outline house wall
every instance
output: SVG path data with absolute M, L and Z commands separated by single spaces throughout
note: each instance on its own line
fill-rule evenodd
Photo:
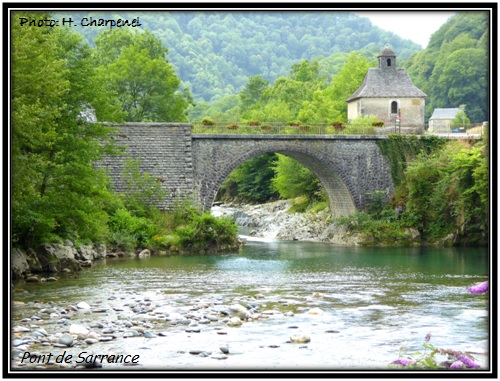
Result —
M 429 122 L 429 131 L 444 130 L 448 131 L 451 127 L 451 119 L 430 119 Z
M 348 103 L 348 120 L 354 119 L 360 115 L 364 116 L 375 115 L 380 119 L 384 121 L 386 126 L 390 126 L 395 125 L 397 114 L 391 114 L 391 103 L 394 101 L 398 102 L 398 110 L 401 110 L 401 116 L 402 118 L 401 127 L 424 127 L 424 116 L 425 100 L 420 98 L 362 98 Z
M 348 120 L 352 120 L 358 118 L 356 117 L 360 116 L 360 104 L 359 100 L 354 100 L 356 101 L 349 102 L 348 105 Z

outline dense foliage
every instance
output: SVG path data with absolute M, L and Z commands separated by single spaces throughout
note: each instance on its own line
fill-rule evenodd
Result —
M 134 33 L 127 29 L 117 29 L 103 32 L 95 38 L 94 56 L 98 66 L 99 79 L 105 84 L 107 93 L 116 95 L 123 111 L 125 121 L 178 122 L 187 122 L 186 111 L 192 97 L 186 88 L 182 93 L 179 89 L 180 80 L 175 73 L 174 69 L 167 60 L 168 49 L 154 36 L 148 31 Z
M 388 157 L 391 168 L 391 175 L 395 185 L 399 185 L 404 179 L 404 173 L 409 162 L 416 158 L 418 154 L 423 153 L 429 154 L 440 148 L 444 145 L 445 141 L 435 136 L 417 136 L 411 135 L 407 136 L 394 134 L 389 136 L 388 139 L 376 141 L 384 155 Z
M 489 37 L 488 12 L 459 12 L 448 20 L 438 31 L 433 34 L 427 48 L 423 51 L 416 53 L 407 60 L 404 65 L 407 69 L 415 85 L 427 94 L 425 118 L 429 118 L 435 108 L 456 108 L 463 104 L 466 105 L 466 111 L 472 123 L 478 123 L 489 120 L 488 96 L 489 86 Z
M 486 245 L 488 240 L 489 196 L 489 184 L 487 140 L 471 145 L 467 143 L 452 141 L 431 144 L 435 148 L 431 150 L 422 148 L 418 154 L 406 163 L 403 175 L 389 203 L 385 202 L 380 191 L 371 196 L 373 201 L 367 211 L 357 213 L 351 216 L 339 218 L 336 222 L 348 226 L 351 230 L 366 233 L 366 241 L 378 244 L 407 244 L 412 242 L 407 233 L 408 228 L 418 231 L 419 241 L 431 243 L 444 243 L 452 245 Z M 400 144 L 402 149 L 415 146 L 415 144 L 402 143 L 399 139 L 393 141 L 393 145 Z
M 133 79 L 128 71 L 119 69 L 133 67 L 139 59 L 141 63 L 132 71 L 136 74 L 154 62 L 152 71 L 161 74 L 161 78 L 153 77 L 159 82 L 166 80 L 174 84 L 180 83 L 162 57 L 166 51 L 158 41 L 148 33 L 133 36 L 126 33 L 104 34 L 98 48 L 93 50 L 84 42 L 82 37 L 66 28 L 22 27 L 14 21 L 12 36 L 12 244 L 18 247 L 35 249 L 41 244 L 72 240 L 75 244 L 108 243 L 121 250 L 132 251 L 138 247 L 168 250 L 168 236 L 177 237 L 176 251 L 185 248 L 205 250 L 236 244 L 237 237 L 235 221 L 224 219 L 220 220 L 187 206 L 179 209 L 189 211 L 182 220 L 176 217 L 181 212 L 164 213 L 154 207 L 166 194 L 156 181 L 147 174 L 140 174 L 138 161 L 127 161 L 123 176 L 129 192 L 122 195 L 112 191 L 109 176 L 95 165 L 104 155 L 120 154 L 111 139 L 112 129 L 99 123 L 92 123 L 81 114 L 93 108 L 97 119 L 109 122 L 127 120 L 161 120 L 169 115 L 176 120 L 179 110 L 187 108 L 171 101 L 176 97 L 164 88 L 160 91 L 141 75 Z M 138 108 L 126 106 L 132 82 L 140 89 L 140 97 L 131 102 Z M 123 53 L 129 48 L 136 51 L 142 44 L 147 45 L 136 58 Z M 37 19 L 49 15 L 21 13 L 23 17 Z M 125 84 L 122 90 L 110 91 L 110 84 Z M 103 73 L 114 77 L 111 82 L 104 80 Z M 172 102 L 165 103 L 163 97 Z M 148 109 L 145 105 L 156 105 Z
M 12 239 L 14 244 L 29 247 L 59 239 L 86 240 L 102 240 L 106 235 L 107 215 L 103 208 L 111 196 L 104 173 L 94 168 L 94 164 L 108 148 L 106 141 L 109 136 L 109 129 L 99 124 L 88 124 L 79 115 L 87 107 L 93 107 L 100 119 L 113 121 L 119 113 L 99 80 L 92 61 L 90 48 L 83 42 L 81 37 L 61 28 L 21 28 L 18 23 L 13 23 L 12 45 Z
M 480 145 L 468 147 L 456 142 L 449 142 L 439 152 L 432 155 L 422 155 L 408 166 L 401 192 L 404 198 L 405 212 L 411 215 L 416 221 L 415 226 L 421 234 L 424 240 L 432 242 L 451 233 L 455 234 L 458 242 L 470 244 L 486 243 L 487 239 L 488 213 L 488 160 L 483 154 L 484 146 Z

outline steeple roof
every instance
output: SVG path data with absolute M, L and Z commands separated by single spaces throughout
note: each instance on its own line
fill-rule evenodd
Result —
M 395 67 L 395 59 L 396 55 L 390 48 L 386 46 L 379 55 L 379 68 L 369 68 L 361 85 L 346 101 L 349 102 L 359 98 L 422 98 L 428 96 L 414 85 L 405 69 Z M 385 60 L 380 57 L 389 57 L 394 59 L 393 66 L 382 64 Z
M 387 46 L 385 46 L 381 53 L 380 53 L 378 57 L 385 56 L 391 56 L 395 57 L 397 55 Z

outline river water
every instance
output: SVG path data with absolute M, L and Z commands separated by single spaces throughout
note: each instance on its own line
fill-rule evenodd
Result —
M 388 365 L 392 361 L 421 350 L 426 334 L 431 333 L 431 343 L 438 347 L 463 351 L 470 350 L 483 369 L 488 368 L 489 308 L 488 294 L 472 295 L 465 288 L 488 279 L 488 254 L 486 249 L 428 248 L 377 248 L 339 247 L 323 243 L 262 240 L 246 237 L 249 241 L 236 253 L 209 256 L 156 256 L 148 258 L 127 258 L 107 259 L 75 275 L 61 276 L 58 282 L 15 284 L 15 305 L 12 309 L 12 326 L 24 326 L 31 331 L 15 334 L 19 339 L 28 336 L 40 326 L 50 336 L 68 329 L 71 324 L 79 324 L 100 335 L 112 336 L 112 340 L 88 345 L 78 339 L 71 348 L 54 347 L 47 343 L 35 343 L 18 349 L 38 354 L 73 354 L 73 361 L 81 354 L 124 354 L 139 355 L 139 362 L 126 370 L 346 370 L 392 369 Z M 229 308 L 236 303 L 248 308 L 254 318 L 237 327 L 227 326 Z M 311 341 L 303 343 L 289 342 L 292 335 L 308 336 Z M 73 307 L 83 301 L 91 305 L 91 311 L 83 312 Z M 127 330 L 137 329 L 141 335 L 125 338 Z M 22 370 L 34 364 L 19 364 L 18 358 L 14 363 Z M 55 364 L 37 365 L 41 368 L 59 369 Z M 116 369 L 120 365 L 104 364 L 102 369 Z M 151 332 L 150 339 L 143 334 L 145 330 Z

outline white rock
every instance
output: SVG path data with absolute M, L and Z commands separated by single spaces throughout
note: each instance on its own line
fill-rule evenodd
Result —
M 240 319 L 244 320 L 250 318 L 251 316 L 251 314 L 247 308 L 239 304 L 235 304 L 230 306 L 230 309 L 233 314 Z
M 240 318 L 238 317 L 232 317 L 227 323 L 228 326 L 233 327 L 241 326 L 242 324 L 242 322 Z
M 317 308 L 312 308 L 306 312 L 307 314 L 316 315 L 321 315 L 325 312 L 319 308 L 315 307 Z
M 79 339 L 80 338 L 87 338 L 89 334 L 90 331 L 88 329 L 81 325 L 77 324 L 71 324 L 69 329 L 69 333 L 73 335 L 77 335 Z
M 308 336 L 303 334 L 294 334 L 290 336 L 290 339 L 292 343 L 309 343 L 311 340 L 312 339 Z
M 89 309 L 91 308 L 89 304 L 85 302 L 80 302 L 77 304 L 77 308 L 80 309 Z

